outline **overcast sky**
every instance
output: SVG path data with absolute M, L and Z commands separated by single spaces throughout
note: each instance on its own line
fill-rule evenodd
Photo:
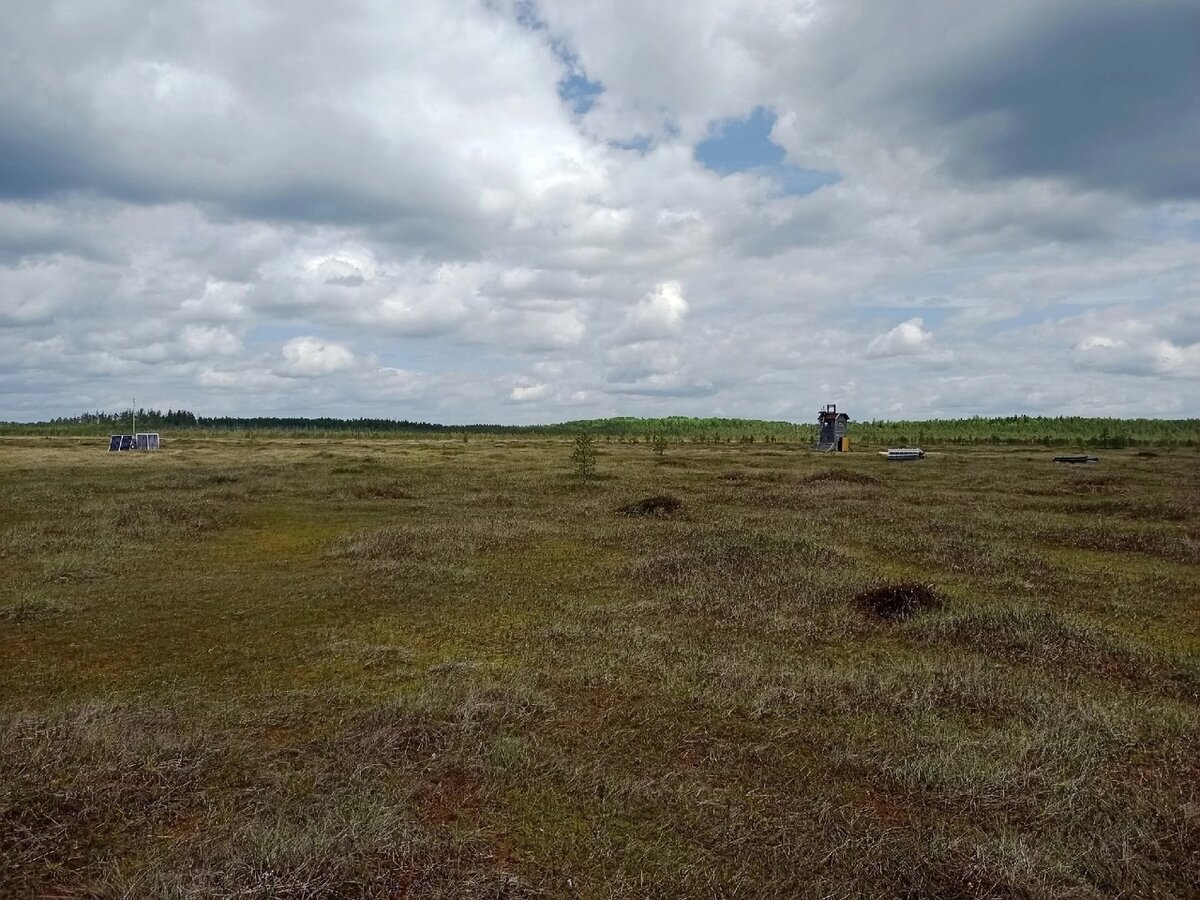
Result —
M 608 415 L 729 415 L 812 421 L 821 403 L 836 402 L 854 418 L 1036 414 L 1200 416 L 1200 1 L 1013 0 L 997 3 L 715 0 L 601 2 L 482 0 L 202 0 L 7 0 L 0 54 L 0 419 L 27 420 L 137 404 L 209 414 L 335 415 L 519 423 Z

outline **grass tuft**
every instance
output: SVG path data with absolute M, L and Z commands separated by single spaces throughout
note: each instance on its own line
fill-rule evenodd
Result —
M 27 595 L 0 607 L 0 620 L 18 624 L 50 620 L 77 609 L 74 604 L 58 599 Z

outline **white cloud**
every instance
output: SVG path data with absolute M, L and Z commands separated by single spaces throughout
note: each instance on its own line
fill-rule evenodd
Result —
M 621 335 L 630 341 L 650 340 L 678 334 L 682 327 L 689 308 L 687 300 L 683 296 L 681 285 L 673 280 L 659 284 L 630 310 L 626 318 L 626 326 Z
M 514 386 L 510 394 L 510 399 L 516 402 L 524 403 L 537 400 L 545 396 L 547 389 L 547 385 L 542 383 L 529 383 L 531 384 L 518 385 Z
M 226 327 L 207 327 L 195 325 L 187 325 L 182 331 L 179 342 L 181 349 L 186 357 L 197 359 L 234 355 L 242 349 L 242 341 Z
M 871 358 L 917 355 L 926 352 L 932 345 L 933 335 L 923 328 L 923 318 L 914 317 L 897 325 L 885 333 L 874 338 L 867 346 L 866 355 Z
M 236 370 L 226 370 L 211 368 L 202 368 L 197 377 L 197 381 L 202 387 L 216 389 L 222 391 L 268 391 L 277 393 L 288 389 L 291 385 L 287 378 L 261 368 L 251 368 Z
M 1144 335 L 1131 343 L 1102 335 L 1089 336 L 1076 345 L 1073 360 L 1078 368 L 1089 371 L 1138 376 L 1158 376 L 1170 378 L 1200 379 L 1200 342 L 1185 347 L 1177 345 L 1169 340 Z
M 283 363 L 279 371 L 283 374 L 301 377 L 311 377 L 328 375 L 351 367 L 355 361 L 355 356 L 349 349 L 339 344 L 323 341 L 311 336 L 295 338 L 284 344 L 281 351 Z
M 1083 339 L 1076 345 L 1075 350 L 1084 352 L 1097 349 L 1123 349 L 1128 346 L 1124 341 L 1112 338 L 1102 335 L 1092 335 Z
M 316 257 L 307 261 L 304 266 L 305 271 L 312 277 L 323 284 L 354 288 L 361 286 L 376 275 L 376 266 L 369 253 L 350 251 Z

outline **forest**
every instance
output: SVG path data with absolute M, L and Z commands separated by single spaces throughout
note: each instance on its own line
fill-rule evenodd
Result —
M 137 430 L 166 432 L 182 436 L 318 436 L 325 434 L 347 437 L 412 436 L 469 439 L 469 435 L 570 436 L 585 433 L 608 440 L 637 441 L 659 436 L 675 442 L 726 443 L 809 443 L 816 438 L 816 424 L 750 419 L 672 416 L 656 418 L 618 417 L 577 420 L 542 425 L 451 424 L 384 418 L 204 416 L 185 410 L 150 409 L 136 410 Z M 957 419 L 853 421 L 850 426 L 851 441 L 865 446 L 1030 445 L 1119 449 L 1129 447 L 1200 447 L 1200 419 L 1126 419 L 1072 416 L 1051 417 L 1015 415 L 1003 417 L 976 417 Z M 133 430 L 135 418 L 133 409 L 116 412 L 91 412 L 33 423 L 0 422 L 0 435 L 86 436 Z

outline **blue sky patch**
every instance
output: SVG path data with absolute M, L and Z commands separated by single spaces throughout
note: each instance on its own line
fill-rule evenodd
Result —
M 925 328 L 936 328 L 961 310 L 957 307 L 929 306 L 914 300 L 913 304 L 899 305 L 865 305 L 857 306 L 849 304 L 836 320 L 846 323 L 849 327 L 861 330 L 865 339 L 874 334 L 874 329 L 886 330 L 913 318 L 921 318 Z M 864 326 L 864 322 L 870 322 L 869 326 Z
M 628 140 L 622 141 L 611 141 L 609 145 L 622 150 L 633 151 L 644 154 L 653 148 L 655 142 L 651 136 L 639 134 Z
M 558 83 L 559 96 L 572 108 L 575 113 L 581 115 L 587 113 L 594 103 L 596 98 L 604 91 L 601 83 L 590 80 L 576 69 Z
M 756 108 L 744 120 L 727 120 L 721 123 L 710 136 L 696 146 L 695 153 L 697 159 L 710 170 L 725 175 L 761 167 L 781 164 L 785 156 L 784 149 L 770 140 L 770 132 L 776 119 L 775 113 L 762 106 Z
M 315 330 L 303 321 L 295 324 L 284 324 L 269 322 L 254 326 L 246 335 L 246 344 L 253 347 L 258 347 L 276 344 L 280 344 L 297 337 L 313 335 Z
M 518 0 L 514 7 L 514 14 L 518 24 L 533 31 L 546 29 L 546 24 L 542 18 L 536 2 L 532 0 Z
M 770 139 L 770 134 L 777 115 L 767 107 L 758 106 L 744 119 L 725 120 L 715 127 L 712 134 L 695 147 L 695 158 L 707 168 L 723 176 L 739 172 L 752 172 L 773 178 L 785 194 L 804 195 L 841 179 L 836 172 L 807 169 L 786 163 L 784 149 Z
M 805 195 L 813 192 L 822 187 L 834 184 L 841 180 L 837 172 L 803 168 L 785 163 L 772 167 L 759 167 L 776 180 L 784 194 Z

